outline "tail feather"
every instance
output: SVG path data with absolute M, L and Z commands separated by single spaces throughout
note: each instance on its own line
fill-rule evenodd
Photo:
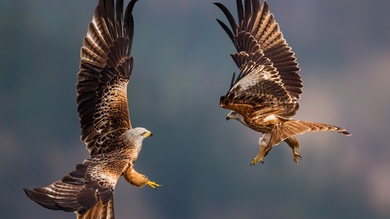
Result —
M 101 201 L 86 212 L 84 214 L 80 214 L 76 212 L 77 219 L 115 219 L 114 212 L 113 199 L 110 200 L 110 201 L 105 204 L 101 203 L 103 202 Z
M 294 160 L 297 164 L 301 158 L 300 154 L 298 153 L 300 146 L 298 141 L 295 135 L 302 134 L 309 132 L 326 131 L 330 131 L 340 133 L 348 136 L 352 135 L 343 128 L 337 126 L 326 124 L 313 122 L 294 120 L 285 119 L 283 120 L 281 119 L 282 122 L 277 124 L 270 133 L 264 133 L 263 137 L 260 140 L 260 150 L 255 158 L 252 160 L 251 165 L 253 165 L 259 162 L 263 162 L 263 158 L 267 156 L 267 155 L 274 146 L 278 145 L 281 141 L 285 141 L 292 150 L 293 152 Z
M 282 135 L 282 140 L 294 135 L 303 134 L 307 132 L 329 131 L 340 133 L 348 136 L 352 135 L 350 133 L 346 131 L 346 129 L 337 126 L 326 124 L 314 122 L 295 120 L 290 120 L 285 122 L 284 122 L 281 127 Z

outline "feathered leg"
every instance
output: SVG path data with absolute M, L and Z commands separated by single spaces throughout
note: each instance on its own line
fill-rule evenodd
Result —
M 264 163 L 263 159 L 269 152 L 274 146 L 278 145 L 281 141 L 285 141 L 292 150 L 293 152 L 294 162 L 298 163 L 301 158 L 300 154 L 296 151 L 300 148 L 298 140 L 295 136 L 299 134 L 303 134 L 307 132 L 330 131 L 340 133 L 348 136 L 352 135 L 343 128 L 337 126 L 326 124 L 313 122 L 294 120 L 287 120 L 287 121 L 277 124 L 270 133 L 264 133 L 259 141 L 260 149 L 256 157 L 252 160 L 251 165 L 254 165 L 258 162 Z
M 297 164 L 301 158 L 301 156 L 295 150 L 300 148 L 300 147 L 295 135 L 299 134 L 303 134 L 307 132 L 328 131 L 330 131 L 340 133 L 348 136 L 352 135 L 343 128 L 337 126 L 326 124 L 313 122 L 294 120 L 290 120 L 283 123 L 282 124 L 280 128 L 282 135 L 281 134 L 281 139 L 283 139 L 293 151 L 294 160 Z
M 259 140 L 260 149 L 258 153 L 255 158 L 254 158 L 250 164 L 251 166 L 254 165 L 259 162 L 263 164 L 264 163 L 263 159 L 268 153 L 272 148 L 272 146 L 270 147 L 268 147 L 271 137 L 271 133 L 264 133 L 262 137 Z
M 138 187 L 142 187 L 146 185 L 146 184 L 155 189 L 156 188 L 162 185 L 160 185 L 154 182 L 149 180 L 145 175 L 138 173 L 131 165 L 123 174 L 124 178 L 131 184 Z
M 301 155 L 296 151 L 300 149 L 299 143 L 296 137 L 294 136 L 292 136 L 284 140 L 292 150 L 293 152 L 294 161 L 297 163 L 299 163 L 300 158 L 301 160 Z

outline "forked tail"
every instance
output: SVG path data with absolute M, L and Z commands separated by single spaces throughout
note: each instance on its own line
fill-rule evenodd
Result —
M 282 141 L 285 141 L 292 150 L 293 152 L 294 160 L 297 164 L 301 158 L 300 154 L 297 152 L 300 147 L 299 143 L 295 135 L 303 134 L 307 132 L 330 131 L 340 133 L 348 136 L 352 135 L 343 128 L 337 126 L 326 124 L 313 122 L 294 120 L 285 120 L 276 126 L 268 136 L 269 140 L 267 140 L 267 136 L 265 133 L 260 143 L 260 150 L 258 154 L 251 163 L 251 166 L 258 162 L 263 162 L 263 158 L 268 154 L 271 149 Z
M 280 128 L 281 134 L 281 140 L 283 140 L 291 136 L 297 135 L 299 134 L 303 134 L 307 132 L 328 131 L 330 131 L 340 133 L 348 136 L 352 135 L 350 133 L 346 131 L 346 129 L 337 126 L 326 124 L 314 122 L 295 120 L 289 120 L 281 124 Z

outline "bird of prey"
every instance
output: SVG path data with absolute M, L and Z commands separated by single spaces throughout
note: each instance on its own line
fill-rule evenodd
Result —
M 281 141 L 285 141 L 292 150 L 294 160 L 297 164 L 301 158 L 298 152 L 300 147 L 296 135 L 307 132 L 330 131 L 341 133 L 345 135 L 351 135 L 345 129 L 332 125 L 314 122 L 302 121 L 292 119 L 299 107 L 298 101 L 302 92 L 303 86 L 301 76 L 297 73 L 300 69 L 294 54 L 284 38 L 276 21 L 266 1 L 260 6 L 260 0 L 245 0 L 244 5 L 241 0 L 236 0 L 238 19 L 237 23 L 227 8 L 222 3 L 215 3 L 226 16 L 231 29 L 221 21 L 216 19 L 230 38 L 238 52 L 231 55 L 234 61 L 241 71 L 236 78 L 234 72 L 228 93 L 220 98 L 220 107 L 231 110 L 226 119 L 235 119 L 250 128 L 263 134 L 259 141 L 260 149 L 256 157 L 252 160 L 251 165 L 261 162 L 274 146 L 278 145 Z
M 133 69 L 133 59 L 131 54 L 134 26 L 132 11 L 137 0 L 132 0 L 127 6 L 125 13 L 123 13 L 124 0 L 100 0 L 94 12 L 92 22 L 89 24 L 87 34 L 84 38 L 81 53 L 80 70 L 78 74 L 77 91 L 77 100 L 81 131 L 81 140 L 85 143 L 90 155 L 82 164 L 77 164 L 75 170 L 64 176 L 61 180 L 57 181 L 46 187 L 36 188 L 32 190 L 24 189 L 28 197 L 45 208 L 70 212 L 75 212 L 78 219 L 114 219 L 113 198 L 114 189 L 119 177 L 123 176 L 131 184 L 138 187 L 148 185 L 153 188 L 161 186 L 150 180 L 144 175 L 137 172 L 134 168 L 134 164 L 142 148 L 142 143 L 145 138 L 152 136 L 151 132 L 144 128 L 132 128 L 130 120 L 127 99 L 127 86 Z

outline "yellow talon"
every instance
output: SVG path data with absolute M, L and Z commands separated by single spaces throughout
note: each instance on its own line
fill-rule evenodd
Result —
M 300 159 L 302 158 L 300 154 L 295 151 L 293 151 L 294 161 L 298 164 Z
M 252 161 L 250 164 L 252 166 L 256 165 L 255 164 L 259 162 L 263 164 L 264 162 L 262 159 L 256 156 Z
M 157 183 L 152 181 L 148 181 L 147 183 L 151 188 L 156 189 L 156 188 L 161 186 L 163 185 L 157 184 Z

